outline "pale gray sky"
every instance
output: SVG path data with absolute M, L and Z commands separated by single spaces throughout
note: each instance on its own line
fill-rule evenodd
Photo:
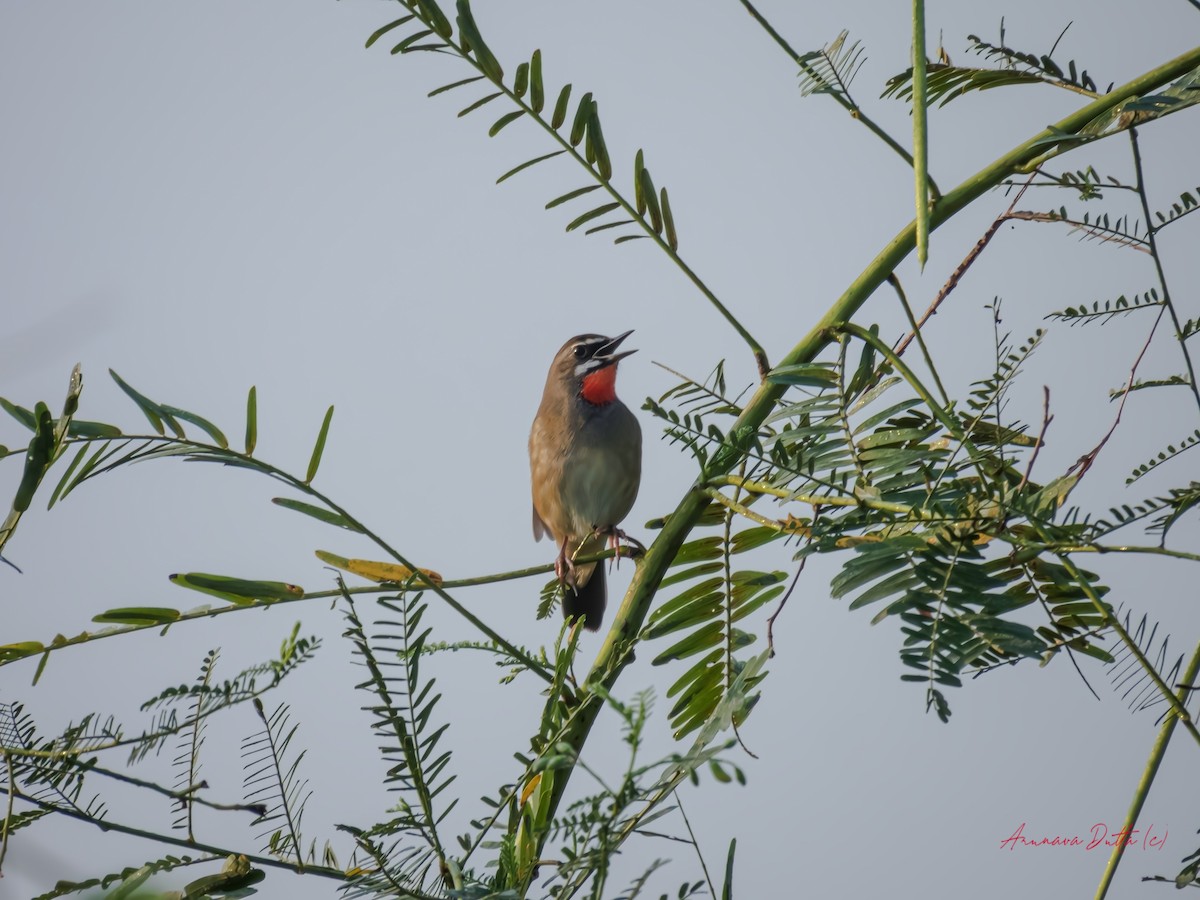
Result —
M 530 537 L 526 437 L 552 354 L 572 333 L 636 331 L 617 387 L 632 408 L 675 383 L 652 360 L 700 377 L 726 357 L 731 386 L 755 377 L 737 336 L 652 246 L 562 233 L 574 213 L 541 207 L 587 178 L 559 159 L 494 185 L 513 164 L 553 149 L 528 121 L 486 137 L 501 105 L 456 119 L 477 88 L 427 100 L 427 91 L 469 74 L 451 60 L 389 56 L 387 42 L 365 51 L 365 37 L 398 14 L 394 4 L 311 2 L 168 4 L 12 2 L 0 5 L 0 303 L 0 397 L 60 404 L 72 364 L 84 364 L 83 416 L 139 430 L 145 423 L 105 374 L 109 366 L 154 399 L 199 412 L 238 435 L 247 387 L 258 385 L 261 456 L 301 472 L 326 406 L 338 406 L 318 484 L 418 563 L 455 578 L 548 562 L 553 551 Z M 811 564 L 776 630 L 779 655 L 743 736 L 759 758 L 740 757 L 748 787 L 706 785 L 683 796 L 710 865 L 720 868 L 730 836 L 738 837 L 737 895 L 854 897 L 885 888 L 930 896 L 1081 896 L 1094 891 L 1107 857 L 1100 849 L 1002 851 L 999 843 L 1024 822 L 1027 835 L 1088 834 L 1096 822 L 1119 827 L 1155 734 L 1154 714 L 1129 715 L 1098 665 L 1086 670 L 1102 701 L 1093 700 L 1065 658 L 994 674 L 951 693 L 951 725 L 924 713 L 922 688 L 900 683 L 899 627 L 827 597 L 833 563 Z M 669 187 L 684 257 L 778 359 L 911 216 L 911 172 L 828 99 L 800 96 L 794 66 L 734 1 L 577 3 L 475 4 L 482 29 L 508 71 L 540 46 L 547 83 L 595 92 L 618 177 L 626 179 L 639 146 L 658 184 Z M 88 484 L 49 514 L 37 503 L 4 553 L 26 574 L 0 568 L 1 644 L 81 631 L 100 610 L 129 605 L 192 607 L 202 601 L 167 584 L 172 571 L 211 571 L 329 586 L 313 549 L 368 556 L 368 546 L 269 504 L 277 489 L 244 473 L 166 462 L 150 463 Z M 298 617 L 326 646 L 275 698 L 292 704 L 315 793 L 306 820 L 311 837 L 342 821 L 366 826 L 388 806 L 338 613 L 316 604 L 217 619 L 55 655 L 36 689 L 31 664 L 0 669 L 0 700 L 23 699 L 47 732 L 95 708 L 139 726 L 136 703 L 169 684 L 191 682 L 207 649 L 220 645 L 224 678 L 272 653 Z M 1144 255 L 1077 241 L 1055 226 L 1007 226 L 927 331 L 956 388 L 987 375 L 991 323 L 983 305 L 1000 295 L 1014 339 L 1032 333 L 1049 311 L 1150 288 L 1154 275 Z M 1101 85 L 1123 81 L 1196 44 L 1200 16 L 1185 0 L 1147 4 L 1013 2 L 929 4 L 930 33 L 963 63 L 968 32 L 994 39 L 1003 13 L 1012 45 L 1045 53 L 1069 21 L 1055 59 L 1077 59 Z M 1056 473 L 1101 437 L 1113 413 L 1105 392 L 1122 381 L 1145 336 L 1140 323 L 1086 331 L 1055 325 L 1014 396 L 1014 416 L 1037 421 L 1044 382 L 1053 385 L 1056 421 L 1039 466 Z M 477 813 L 476 798 L 511 777 L 541 704 L 533 686 L 499 688 L 490 666 L 461 654 L 433 661 L 450 711 L 463 819 Z M 761 10 L 799 51 L 821 47 L 846 27 L 868 52 L 853 92 L 878 121 L 907 143 L 907 109 L 879 96 L 886 78 L 908 66 L 908 5 L 871 0 L 822 6 L 763 0 Z M 1069 93 L 1028 86 L 973 95 L 933 113 L 931 167 L 944 190 L 1081 102 Z M 14 836 L 0 896 L 15 898 L 154 858 L 159 849 L 67 823 Z M 1173 874 L 1195 846 L 1195 759 L 1181 737 L 1162 769 L 1142 821 L 1169 833 L 1163 851 L 1129 852 L 1113 896 L 1156 895 L 1142 875 Z M 1181 653 L 1200 628 L 1190 569 L 1095 560 L 1117 599 L 1163 623 Z M 1194 408 L 1148 392 L 1129 405 L 1126 425 L 1091 477 L 1099 488 L 1196 426 Z M 1144 149 L 1159 206 L 1196 185 L 1197 116 L 1187 112 L 1144 130 Z M 899 271 L 914 305 L 923 308 L 1007 200 L 995 194 L 935 236 L 924 275 L 911 260 Z M 673 508 L 694 476 L 693 465 L 639 412 L 647 439 L 642 492 L 626 527 L 646 539 L 642 523 Z M 553 641 L 558 622 L 536 622 L 537 579 L 462 593 L 461 600 L 516 641 L 535 646 Z M 210 729 L 207 774 L 221 800 L 239 794 L 238 741 L 255 728 L 248 711 Z M 655 896 L 699 875 L 686 846 L 629 844 L 613 891 L 658 856 L 675 860 L 655 882 Z M 1195 227 L 1166 236 L 1167 271 L 1189 318 L 1196 315 Z M 647 653 L 618 684 L 623 697 L 652 681 L 660 695 L 650 754 L 671 752 L 665 693 L 672 672 L 649 668 Z M 1067 166 L 1129 176 L 1127 143 L 1118 140 L 1067 157 Z M 330 897 L 331 885 L 272 875 L 262 897 Z M 600 768 L 622 762 L 614 718 L 600 723 L 588 760 Z M 166 827 L 165 808 L 117 798 L 112 815 Z M 861 314 L 893 334 L 899 321 L 892 294 L 879 293 Z M 1099 498 L 1100 511 L 1186 479 L 1174 478 Z M 434 621 L 458 639 L 476 636 L 435 602 Z M 234 844 L 231 820 L 207 820 L 200 835 Z M 18 457 L 0 467 L 0 490 L 10 491 L 21 475 Z M 790 550 L 775 547 L 761 564 L 788 569 Z M 1176 370 L 1168 341 L 1150 376 Z M 4 420 L 0 443 L 20 446 L 22 430 Z

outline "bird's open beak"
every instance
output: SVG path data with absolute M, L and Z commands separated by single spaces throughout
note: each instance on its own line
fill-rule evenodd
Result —
M 633 331 L 632 329 L 610 339 L 604 344 L 597 348 L 592 358 L 599 361 L 603 362 L 605 366 L 615 364 L 620 360 L 636 352 L 636 349 L 628 350 L 618 353 L 613 352 Z

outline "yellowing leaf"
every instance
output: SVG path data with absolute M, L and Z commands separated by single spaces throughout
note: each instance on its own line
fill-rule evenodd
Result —
M 323 550 L 316 550 L 317 557 L 327 564 L 339 569 L 378 583 L 388 582 L 403 583 L 409 581 L 414 575 L 414 570 L 399 564 L 341 557 Z M 428 569 L 417 569 L 436 586 L 440 586 L 444 580 L 440 574 Z

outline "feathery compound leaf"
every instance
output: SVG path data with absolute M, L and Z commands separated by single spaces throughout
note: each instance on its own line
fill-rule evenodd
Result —
M 503 82 L 503 69 L 484 41 L 476 23 L 468 0 L 457 0 L 458 22 L 460 31 L 467 40 L 479 66 L 490 79 L 498 84 Z
M 800 87 L 803 97 L 816 93 L 825 93 L 848 97 L 849 85 L 865 61 L 859 40 L 846 47 L 845 43 L 849 33 L 843 30 L 834 41 L 821 50 L 807 53 L 800 57 L 801 70 Z

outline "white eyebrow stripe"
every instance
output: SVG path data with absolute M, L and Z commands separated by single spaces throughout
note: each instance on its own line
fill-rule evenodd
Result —
M 604 359 L 591 358 L 576 365 L 573 372 L 577 376 L 582 376 L 586 374 L 590 371 L 599 369 L 604 367 L 605 363 Z

